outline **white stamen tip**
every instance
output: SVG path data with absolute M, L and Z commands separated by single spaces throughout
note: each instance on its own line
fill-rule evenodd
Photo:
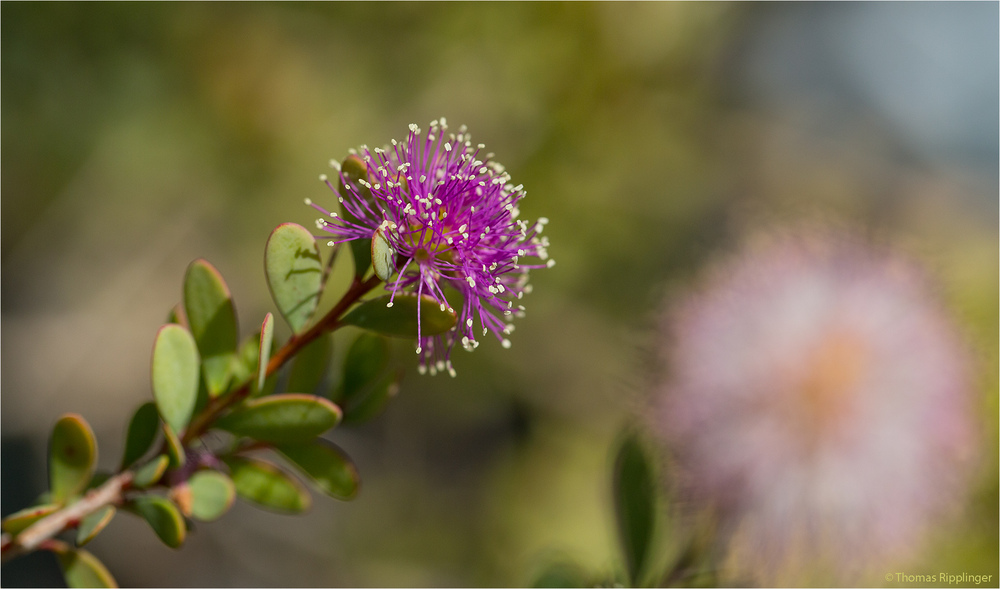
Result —
M 325 182 L 329 179 L 328 178 L 326 174 L 321 174 L 319 177 L 320 181 Z
M 391 308 L 392 307 L 394 303 L 390 301 L 391 302 L 388 302 L 386 306 L 389 308 Z
M 501 344 L 504 349 L 509 349 L 511 346 L 511 342 L 510 340 L 506 338 L 502 340 Z
M 305 198 L 304 201 L 306 205 L 312 205 L 312 202 L 310 198 Z

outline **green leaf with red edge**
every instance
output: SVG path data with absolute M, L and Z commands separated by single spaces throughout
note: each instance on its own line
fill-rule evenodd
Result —
M 60 504 L 46 504 L 44 505 L 38 505 L 20 510 L 4 518 L 2 524 L 3 531 L 15 536 L 34 523 L 46 516 L 51 514 L 60 508 Z
M 279 443 L 293 443 L 311 440 L 339 423 L 342 415 L 340 408 L 326 399 L 312 395 L 298 394 L 281 394 L 250 400 L 237 407 L 230 413 L 218 419 L 214 426 L 234 434 L 264 441 Z
M 312 317 L 318 304 L 322 288 L 323 271 L 321 258 L 315 239 L 310 232 L 301 226 L 293 223 L 284 223 L 273 230 L 266 244 L 264 260 L 267 281 L 273 300 L 284 318 L 296 333 L 302 332 Z
M 360 479 L 356 467 L 346 453 L 332 442 L 320 438 L 305 444 L 290 444 L 278 445 L 274 448 L 291 463 L 309 477 L 312 483 L 324 493 L 332 497 L 343 500 L 353 499 L 358 494 Z
M 358 195 L 370 204 L 374 201 L 369 189 L 357 180 L 362 179 L 368 180 L 367 164 L 356 155 L 348 155 L 341 164 L 341 173 L 354 187 Z M 355 266 L 355 276 L 363 277 L 372 265 L 371 242 L 367 239 L 355 239 L 349 242 L 354 260 Z M 345 206 L 341 206 L 341 215 L 350 222 L 358 221 L 354 216 Z M 340 196 L 346 199 L 350 194 L 342 179 L 338 184 Z
M 95 438 L 89 424 L 78 414 L 65 414 L 56 423 L 50 438 L 49 451 L 49 479 L 52 501 L 56 503 L 64 503 L 70 498 L 83 492 L 93 476 L 97 459 L 97 447 Z
M 222 516 L 232 505 L 235 499 L 236 491 L 233 481 L 223 473 L 209 470 L 202 470 L 194 474 L 187 482 L 191 495 L 191 516 L 195 519 L 202 521 L 212 521 Z
M 132 486 L 138 488 L 144 488 L 155 484 L 161 479 L 167 468 L 170 462 L 170 458 L 166 455 L 159 455 L 149 462 L 136 469 L 133 478 Z
M 396 294 L 392 302 L 392 307 L 387 306 L 390 301 L 390 295 L 385 295 L 362 303 L 356 307 L 341 320 L 342 324 L 355 326 L 389 336 L 415 338 L 418 334 L 417 296 L 405 294 Z M 429 296 L 423 295 L 420 305 L 420 333 L 424 336 L 437 335 L 451 330 L 457 322 L 457 315 L 447 308 L 441 309 L 439 303 Z
M 182 444 L 177 435 L 168 424 L 163 424 L 163 431 L 165 435 L 167 454 L 169 458 L 170 467 L 175 469 L 183 466 L 186 461 L 186 453 Z
M 168 324 L 177 324 L 187 328 L 189 328 L 186 316 L 182 304 L 177 304 L 172 308 L 168 314 L 167 321 Z
M 148 452 L 155 442 L 159 427 L 159 414 L 155 402 L 147 402 L 139 407 L 133 415 L 127 429 L 125 447 L 120 468 L 124 469 L 132 465 Z
M 198 349 L 204 369 L 204 379 L 210 396 L 215 397 L 225 391 L 232 374 L 232 363 L 237 351 L 238 333 L 236 313 L 230 291 L 218 270 L 203 258 L 191 263 L 185 276 L 184 287 L 184 304 L 188 321 Z
M 95 537 L 109 524 L 116 512 L 116 508 L 111 505 L 107 505 L 84 517 L 77 530 L 76 542 L 77 546 L 83 546 Z
M 171 426 L 175 432 L 181 432 L 188 424 L 197 402 L 199 383 L 199 366 L 200 360 L 194 337 L 184 327 L 174 324 L 169 324 L 161 327 L 156 337 L 153 352 L 151 375 L 153 394 L 158 409 L 165 422 Z
M 45 548 L 55 553 L 58 562 L 68 587 L 73 588 L 118 587 L 117 583 L 106 567 L 88 551 L 74 548 L 59 540 L 50 540 L 45 543 Z
M 179 548 L 184 542 L 186 535 L 186 524 L 180 511 L 174 503 L 163 497 L 156 495 L 143 495 L 133 499 L 126 508 L 143 518 L 152 528 L 162 542 L 172 548 Z
M 239 457 L 234 457 L 226 460 L 237 493 L 241 498 L 259 506 L 272 510 L 285 513 L 301 513 L 308 509 L 311 504 L 311 497 L 309 493 L 298 480 L 289 475 L 273 464 L 262 460 Z
M 263 390 L 267 376 L 267 369 L 270 359 L 271 347 L 273 342 L 274 330 L 274 319 L 272 314 L 268 311 L 262 323 L 259 341 L 258 354 L 257 379 L 257 391 Z

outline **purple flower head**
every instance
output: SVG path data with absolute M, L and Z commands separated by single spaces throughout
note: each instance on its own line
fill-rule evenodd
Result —
M 510 317 L 524 315 L 520 299 L 532 290 L 528 282 L 529 269 L 554 266 L 547 252 L 548 239 L 540 235 L 547 219 L 543 217 L 532 223 L 519 219 L 519 202 L 526 195 L 522 185 L 513 185 L 503 166 L 492 160 L 493 153 L 483 153 L 484 144 L 473 145 L 464 124 L 457 134 L 449 133 L 445 119 L 432 121 L 426 135 L 413 123 L 405 140 L 382 148 L 352 150 L 344 168 L 332 161 L 339 174 L 341 191 L 326 176 L 321 177 L 338 195 L 344 214 L 332 213 L 313 203 L 306 201 L 325 216 L 317 221 L 318 228 L 334 236 L 330 244 L 359 240 L 374 240 L 379 253 L 374 261 L 376 274 L 386 280 L 385 289 L 392 292 L 389 307 L 398 292 L 431 296 L 443 309 L 455 311 L 445 296 L 444 286 L 451 286 L 464 297 L 455 328 L 443 334 L 427 337 L 420 332 L 419 311 L 417 349 L 421 373 L 447 370 L 452 376 L 456 375 L 449 356 L 457 340 L 469 351 L 478 346 L 477 330 L 484 336 L 492 331 L 505 348 L 509 348 Z M 348 161 L 362 171 L 359 179 L 346 171 Z M 535 263 L 524 263 L 524 258 L 536 258 Z
M 666 370 L 655 391 L 650 423 L 670 450 L 683 493 L 694 503 L 711 505 L 728 535 L 728 566 L 737 577 L 767 584 L 799 584 L 822 565 L 838 578 L 855 581 L 872 567 L 880 576 L 888 564 L 913 553 L 923 533 L 962 497 L 974 449 L 969 366 L 964 346 L 917 267 L 893 254 L 872 248 L 850 235 L 811 231 L 770 239 L 717 269 L 700 292 L 677 305 L 664 321 L 662 362 Z

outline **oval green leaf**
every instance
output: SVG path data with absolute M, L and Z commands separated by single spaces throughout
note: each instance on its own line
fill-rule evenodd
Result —
M 188 328 L 187 320 L 182 304 L 177 304 L 169 311 L 166 323 L 171 324 L 177 324 Z
M 131 419 L 127 430 L 125 448 L 120 468 L 125 469 L 133 464 L 149 451 L 155 441 L 159 424 L 159 415 L 155 403 L 147 402 L 138 408 Z
M 275 448 L 296 467 L 309 477 L 316 487 L 329 496 L 343 500 L 353 499 L 359 490 L 360 480 L 356 467 L 346 453 L 334 444 L 326 440 L 318 439 L 311 443 L 278 445 Z
M 145 488 L 157 483 L 162 477 L 166 470 L 170 460 L 167 455 L 160 455 L 136 470 L 133 477 L 132 486 L 138 488 Z
M 258 332 L 244 338 L 241 342 L 237 353 L 233 358 L 229 390 L 230 392 L 239 388 L 249 380 L 256 381 L 259 359 L 260 332 Z
M 2 530 L 12 535 L 16 535 L 37 521 L 59 509 L 60 505 L 56 504 L 46 504 L 26 508 L 9 515 L 2 520 Z
M 116 581 L 107 569 L 99 560 L 86 550 L 73 549 L 67 544 L 58 540 L 51 540 L 46 543 L 46 547 L 56 554 L 61 569 L 68 587 L 75 588 L 118 587 Z
M 302 349 L 296 356 L 291 369 L 286 390 L 298 393 L 314 394 L 326 375 L 329 366 L 333 348 L 333 335 L 327 333 L 319 336 Z
M 391 295 L 386 295 L 362 303 L 342 319 L 341 323 L 355 326 L 389 336 L 406 337 L 418 337 L 417 296 L 397 294 L 393 300 L 393 307 L 387 307 Z M 437 302 L 429 296 L 423 295 L 420 306 L 420 333 L 424 336 L 436 335 L 450 330 L 455 326 L 457 319 L 455 313 L 446 309 L 442 310 Z
M 235 486 L 231 479 L 224 474 L 216 471 L 203 470 L 195 473 L 188 481 L 189 488 L 191 493 L 191 517 L 203 521 L 212 521 L 222 516 L 233 504 L 236 494 Z
M 97 457 L 96 441 L 89 425 L 82 417 L 76 414 L 66 414 L 59 419 L 55 425 L 50 439 L 49 450 L 49 482 L 53 502 L 62 503 L 85 490 L 94 473 Z
M 274 321 L 272 313 L 268 312 L 265 317 L 262 323 L 259 342 L 258 355 L 257 378 L 257 390 L 263 390 L 267 374 L 267 367 L 270 360 L 270 354 L 274 333 Z
M 656 490 L 652 472 L 641 444 L 634 434 L 629 434 L 623 442 L 617 455 L 614 467 L 613 487 L 619 538 L 627 566 L 630 584 L 636 587 L 644 574 L 655 523 L 655 510 Z
M 396 271 L 395 263 L 396 257 L 396 253 L 389 242 L 385 237 L 382 228 L 375 231 L 371 240 L 370 251 L 373 269 L 375 274 L 380 280 L 385 281 Z
M 358 398 L 384 374 L 388 365 L 389 355 L 389 349 L 388 342 L 381 336 L 371 333 L 362 333 L 354 341 L 349 348 L 344 360 L 341 381 L 332 398 L 342 407 L 349 405 L 353 399 Z
M 204 366 L 204 379 L 210 396 L 214 397 L 224 392 L 231 376 L 232 361 L 237 349 L 238 333 L 236 313 L 229 289 L 219 272 L 205 259 L 197 259 L 189 265 L 184 282 L 184 303 L 188 321 Z
M 350 193 L 344 183 L 345 178 L 353 186 L 356 193 L 369 204 L 373 202 L 373 198 L 369 189 L 357 181 L 361 179 L 368 180 L 367 164 L 356 155 L 348 155 L 341 164 L 341 179 L 339 183 L 339 195 L 346 199 Z M 349 242 L 354 260 L 355 266 L 355 275 L 362 278 L 372 265 L 372 255 L 371 244 L 365 239 L 356 239 Z M 356 218 L 345 206 L 341 206 L 341 215 L 350 222 L 357 222 Z
M 290 476 L 273 464 L 261 460 L 235 457 L 226 461 L 230 469 L 231 478 L 240 497 L 257 505 L 273 510 L 286 513 L 300 513 L 308 509 L 311 503 L 311 496 L 298 480 Z
M 343 407 L 345 424 L 357 424 L 367 422 L 380 414 L 385 408 L 388 403 L 398 392 L 399 375 L 391 372 L 385 375 L 349 399 L 345 399 Z
M 163 430 L 165 437 L 170 467 L 175 469 L 183 466 L 186 461 L 186 453 L 180 440 L 176 434 L 168 424 L 163 424 Z
M 184 328 L 175 324 L 161 326 L 154 344 L 151 375 L 153 392 L 157 407 L 165 422 L 171 426 L 175 432 L 182 432 L 187 425 L 197 402 L 199 379 L 199 356 L 194 337 Z
M 232 433 L 263 441 L 279 443 L 292 443 L 309 441 L 336 425 L 341 419 L 341 410 L 333 403 L 323 398 L 311 395 L 299 394 L 281 394 L 250 400 L 218 420 L 214 426 Z
M 116 512 L 115 506 L 107 505 L 83 518 L 78 528 L 77 533 L 76 542 L 77 546 L 83 546 L 95 537 L 109 524 Z
M 265 272 L 269 288 L 276 305 L 282 315 L 296 333 L 301 332 L 308 323 L 318 304 L 322 288 L 322 263 L 315 240 L 311 233 L 301 226 L 293 223 L 286 223 L 278 226 L 271 234 L 265 248 Z
M 186 524 L 178 508 L 170 501 L 163 497 L 155 495 L 144 495 L 134 499 L 128 508 L 144 519 L 152 528 L 162 542 L 172 548 L 179 548 L 185 539 L 186 531 Z

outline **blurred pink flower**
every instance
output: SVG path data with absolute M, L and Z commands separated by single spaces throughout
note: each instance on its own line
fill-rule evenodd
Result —
M 654 397 L 653 427 L 672 453 L 681 491 L 688 500 L 712 507 L 728 544 L 730 573 L 760 582 L 793 582 L 802 571 L 820 567 L 849 579 L 871 567 L 885 567 L 914 548 L 925 528 L 958 499 L 971 457 L 974 440 L 970 409 L 970 379 L 963 347 L 917 268 L 892 255 L 866 247 L 852 237 L 823 234 L 780 236 L 759 244 L 712 275 L 701 293 L 685 301 L 664 319 L 662 360 L 665 370 Z

